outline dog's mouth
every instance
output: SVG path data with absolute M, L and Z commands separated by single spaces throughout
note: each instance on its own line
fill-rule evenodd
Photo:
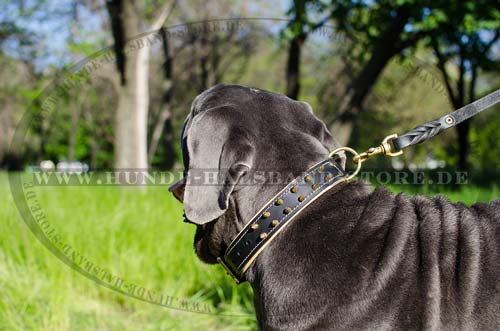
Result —
M 194 239 L 194 247 L 196 255 L 204 262 L 210 264 L 217 264 L 217 257 L 213 254 L 211 249 L 209 239 L 207 238 L 212 238 L 214 226 L 215 221 L 214 221 L 201 225 L 197 225 L 196 231 Z
M 196 223 L 188 219 L 185 213 L 185 212 L 184 210 L 182 217 L 183 215 L 183 222 L 186 223 L 190 224 L 197 225 Z
M 211 238 L 213 233 L 214 224 L 217 220 L 217 219 L 205 224 L 200 225 L 188 219 L 184 210 L 183 215 L 183 222 L 186 223 L 196 225 L 196 231 L 194 241 L 194 247 L 196 255 L 204 262 L 209 264 L 213 264 L 217 263 L 217 256 L 211 253 L 211 249 L 209 242 L 207 238 Z M 183 203 L 183 197 L 185 185 L 185 177 L 175 184 L 169 189 L 180 202 Z
M 183 222 L 185 223 L 192 224 L 196 226 L 196 230 L 194 240 L 194 247 L 196 255 L 204 262 L 209 264 L 213 264 L 217 263 L 217 257 L 210 253 L 210 249 L 207 238 L 209 238 L 209 236 L 213 231 L 213 225 L 216 220 L 210 222 L 205 224 L 200 225 L 193 222 L 189 220 L 183 211 Z

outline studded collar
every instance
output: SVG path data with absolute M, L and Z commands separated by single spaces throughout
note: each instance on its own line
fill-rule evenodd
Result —
M 316 164 L 310 168 L 303 174 L 292 181 L 269 201 L 245 226 L 226 249 L 224 256 L 216 258 L 237 283 L 244 282 L 245 273 L 265 247 L 302 211 L 315 200 L 324 193 L 342 182 L 346 181 L 349 177 L 333 159 L 327 159 Z

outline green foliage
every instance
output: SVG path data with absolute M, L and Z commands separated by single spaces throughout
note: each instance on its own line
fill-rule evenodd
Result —
M 500 155 L 498 152 L 500 149 L 500 117 L 498 114 L 500 107 L 497 106 L 473 120 L 473 124 L 471 132 L 471 156 L 470 161 L 473 168 L 490 173 L 498 168 L 497 165 L 500 164 Z
M 405 15 L 407 22 L 398 43 L 411 45 L 395 57 L 404 61 L 386 69 L 372 91 L 368 111 L 377 113 L 361 115 L 357 121 L 357 134 L 363 138 L 353 137 L 353 146 L 364 148 L 390 131 L 402 132 L 416 124 L 433 118 L 450 110 L 443 102 L 444 98 L 425 85 L 434 84 L 434 77 L 424 82 L 422 71 L 406 70 L 404 60 L 412 61 L 412 54 L 423 54 L 426 62 L 432 64 L 433 58 L 429 56 L 429 44 L 408 42 L 412 38 L 428 42 L 430 36 L 454 36 L 448 32 L 475 31 L 473 49 L 480 50 L 487 36 L 477 31 L 498 27 L 499 10 L 489 1 L 472 2 L 426 1 L 332 1 L 292 0 L 287 15 L 293 20 L 288 24 L 277 23 L 282 38 L 256 23 L 239 23 L 244 27 L 232 36 L 225 32 L 202 35 L 198 32 L 182 37 L 172 35 L 170 47 L 174 55 L 173 78 L 175 87 L 170 104 L 172 112 L 174 156 L 160 143 L 152 161 L 153 166 L 161 168 L 167 158 L 175 157 L 178 163 L 180 156 L 177 138 L 190 103 L 202 88 L 221 82 L 246 84 L 280 92 L 285 90 L 286 41 L 301 34 L 308 34 L 307 46 L 303 48 L 302 65 L 302 99 L 311 103 L 320 117 L 329 123 L 335 118 L 340 99 L 328 95 L 329 86 L 335 84 L 339 96 L 352 80 L 354 74 L 363 67 L 379 37 L 388 29 L 395 15 Z M 85 88 L 73 89 L 59 103 L 53 117 L 42 123 L 34 123 L 22 157 L 24 164 L 35 163 L 44 158 L 58 160 L 73 157 L 99 168 L 111 167 L 113 163 L 113 113 L 116 106 L 116 85 L 104 77 L 111 74 L 104 68 Z M 29 104 L 56 75 L 64 75 L 62 66 L 46 68 L 44 74 L 31 79 L 37 86 L 18 81 L 2 91 L 11 107 L 16 109 L 14 117 L 18 119 Z M 149 133 L 151 132 L 160 111 L 165 84 L 162 71 L 163 57 L 159 48 L 152 48 Z M 67 52 L 73 60 L 94 52 L 107 32 L 103 30 L 96 34 L 99 42 L 83 22 L 72 22 L 72 31 L 76 31 L 74 40 L 69 40 Z M 454 142 L 446 139 L 437 141 L 435 155 L 454 163 Z M 153 0 L 143 3 L 144 19 L 150 21 L 161 2 Z M 209 68 L 208 81 L 204 83 L 200 77 L 200 64 L 205 53 L 205 64 L 219 63 L 219 68 Z M 416 148 L 414 156 L 409 153 L 409 160 L 424 158 L 429 151 L 425 148 Z M 336 37 L 330 39 L 322 37 L 320 27 L 334 25 L 330 30 Z M 76 109 L 80 109 L 76 129 L 70 126 L 71 113 Z M 10 59 L 4 68 L 21 65 L 17 59 Z M 419 76 L 416 82 L 405 88 L 411 74 Z M 56 18 L 61 20 L 71 10 L 65 7 Z M 351 36 L 351 42 L 337 39 L 339 30 L 342 35 Z M 488 70 L 493 70 L 499 64 L 491 59 Z M 67 145 L 72 134 L 75 142 L 72 148 Z M 203 42 L 208 42 L 212 45 L 207 53 Z M 16 76 L 11 72 L 5 72 L 4 77 Z M 345 66 L 348 70 L 344 72 L 338 69 Z M 12 96 L 23 99 L 14 102 Z M 480 83 L 482 87 L 491 83 Z M 438 73 L 431 76 L 440 78 Z

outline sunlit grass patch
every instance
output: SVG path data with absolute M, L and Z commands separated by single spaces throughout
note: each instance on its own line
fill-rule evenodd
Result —
M 13 203 L 8 184 L 6 173 L 0 173 L 0 194 L 2 201 L 0 212 L 0 322 L 1 330 L 190 330 L 256 330 L 251 291 L 249 284 L 236 285 L 219 266 L 205 265 L 196 258 L 193 247 L 194 226 L 182 222 L 182 207 L 167 191 L 165 186 L 153 186 L 144 188 L 105 186 L 54 187 L 36 187 L 36 194 L 49 222 L 73 248 L 94 263 L 129 282 L 176 298 L 192 300 L 210 305 L 215 313 L 240 317 L 225 317 L 172 310 L 137 300 L 98 285 L 64 264 L 40 243 L 25 225 Z M 469 205 L 477 201 L 489 201 L 499 196 L 499 188 L 486 189 L 467 184 L 453 190 L 445 186 L 403 185 L 389 187 L 392 191 L 428 195 L 443 194 L 453 201 L 461 201 Z

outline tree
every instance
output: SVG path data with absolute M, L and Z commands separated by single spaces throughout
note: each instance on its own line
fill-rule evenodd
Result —
M 298 99 L 300 91 L 300 69 L 302 49 L 305 42 L 308 36 L 327 22 L 330 17 L 329 15 L 315 23 L 310 21 L 308 17 L 308 9 L 316 12 L 320 12 L 324 10 L 324 6 L 322 2 L 307 0 L 293 0 L 290 8 L 287 14 L 293 17 L 291 21 L 283 33 L 284 37 L 289 40 L 288 53 L 286 72 L 286 95 L 293 99 Z
M 481 7 L 487 10 L 497 7 L 494 0 L 485 0 L 478 4 L 474 1 L 448 1 L 440 0 L 428 1 L 402 0 L 398 1 L 384 0 L 375 2 L 363 1 L 332 0 L 328 9 L 339 32 L 343 33 L 353 42 L 348 52 L 348 57 L 354 63 L 353 67 L 357 69 L 353 79 L 345 88 L 337 104 L 336 115 L 329 125 L 343 145 L 348 142 L 352 129 L 354 120 L 364 107 L 364 102 L 386 66 L 393 57 L 410 55 L 422 41 L 427 41 L 433 36 L 440 36 L 450 30 L 457 29 L 458 19 L 448 22 L 438 19 L 439 13 L 456 10 L 460 17 L 472 16 L 479 19 L 484 13 L 474 8 Z
M 437 58 L 437 65 L 442 75 L 450 102 L 454 108 L 458 109 L 476 100 L 478 79 L 481 72 L 493 71 L 500 72 L 500 66 L 492 51 L 492 47 L 500 40 L 500 10 L 496 7 L 492 7 L 492 1 L 457 2 L 448 12 L 435 12 L 436 19 L 441 21 L 441 33 L 431 37 L 428 43 Z M 458 150 L 458 165 L 461 170 L 468 170 L 469 166 L 468 158 L 470 149 L 469 133 L 471 120 L 467 120 L 457 126 Z M 471 7 L 469 11 L 463 7 Z
M 118 107 L 116 112 L 115 129 L 115 169 L 146 169 L 148 165 L 147 144 L 147 123 L 149 103 L 149 88 L 148 84 L 149 74 L 149 64 L 150 48 L 144 45 L 136 45 L 134 51 L 126 51 L 127 41 L 133 42 L 133 38 L 146 31 L 152 31 L 160 29 L 171 12 L 173 5 L 167 2 L 146 29 L 142 28 L 145 24 L 140 16 L 140 2 L 136 1 L 108 0 L 107 6 L 111 22 L 117 68 L 120 75 L 120 85 L 118 93 Z M 141 38 L 137 43 L 146 43 Z
M 34 20 L 34 16 L 39 15 L 41 10 L 46 5 L 45 1 L 26 3 L 22 1 L 11 1 L 4 5 L 0 14 L 0 83 L 1 87 L 0 92 L 0 166 L 12 170 L 22 170 L 24 160 L 29 157 L 40 161 L 45 146 L 47 129 L 47 123 L 34 123 L 32 130 L 38 138 L 28 144 L 23 144 L 22 148 L 14 149 L 11 140 L 14 136 L 18 120 L 21 116 L 20 110 L 24 111 L 28 109 L 33 110 L 37 107 L 28 107 L 41 90 L 43 85 L 47 83 L 37 71 L 35 67 L 35 59 L 39 60 L 43 57 L 40 44 L 43 39 L 42 33 L 31 24 L 25 24 Z
M 154 122 L 153 128 L 150 140 L 148 152 L 148 158 L 149 164 L 152 164 L 153 159 L 162 135 L 164 137 L 163 141 L 167 156 L 163 165 L 164 169 L 169 169 L 173 166 L 174 162 L 173 134 L 172 131 L 172 111 L 171 102 L 174 84 L 172 72 L 173 70 L 173 62 L 174 58 L 171 49 L 166 30 L 162 27 L 159 32 L 162 40 L 162 49 L 164 57 L 163 70 L 163 91 L 160 103 L 160 111 Z
M 338 25 L 338 29 L 347 35 L 354 43 L 355 47 L 351 50 L 349 55 L 360 65 L 360 69 L 350 84 L 346 87 L 341 99 L 335 120 L 331 125 L 341 141 L 346 144 L 351 134 L 354 119 L 363 108 L 363 103 L 384 69 L 392 58 L 408 48 L 416 45 L 419 40 L 434 31 L 430 29 L 425 29 L 408 32 L 407 27 L 420 19 L 422 10 L 422 4 L 412 0 L 395 1 L 383 0 L 377 3 L 346 1 L 332 1 L 333 13 L 333 18 Z

